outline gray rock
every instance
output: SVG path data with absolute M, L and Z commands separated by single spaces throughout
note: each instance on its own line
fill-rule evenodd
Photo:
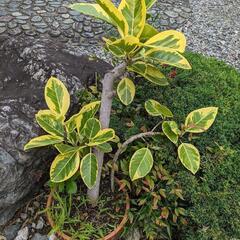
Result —
M 20 230 L 21 225 L 19 224 L 13 224 L 15 225 L 10 225 L 5 227 L 3 233 L 7 240 L 13 240 L 17 235 L 19 228 Z
M 33 235 L 32 240 L 48 240 L 48 236 L 39 234 L 40 233 L 36 233 L 35 235 L 34 233 L 34 237 Z
M 40 218 L 37 223 L 36 228 L 38 230 L 39 230 L 43 229 L 44 225 L 44 221 L 40 216 Z
M 53 75 L 64 81 L 72 95 L 74 93 L 89 81 L 93 80 L 96 72 L 102 74 L 108 70 L 110 66 L 102 61 L 96 61 L 90 60 L 85 56 L 77 56 L 67 52 L 63 44 L 47 39 L 34 39 L 30 37 L 20 37 L 4 40 L 0 38 L 0 68 L 5 70 L 0 72 L 0 113 L 0 199 L 0 225 L 4 225 L 15 213 L 15 212 L 26 200 L 30 196 L 41 186 L 41 178 L 46 172 L 47 166 L 51 163 L 54 152 L 49 149 L 38 149 L 27 152 L 23 152 L 23 146 L 32 138 L 43 133 L 34 120 L 34 116 L 37 111 L 46 107 L 43 97 L 43 89 L 47 79 Z M 77 100 L 72 98 L 74 104 Z
M 13 240 L 28 240 L 29 232 L 29 231 L 28 227 L 26 227 L 18 231 L 18 233 L 15 239 Z

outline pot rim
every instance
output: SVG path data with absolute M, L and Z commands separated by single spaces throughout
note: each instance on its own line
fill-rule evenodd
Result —
M 104 237 L 100 239 L 102 240 L 111 240 L 115 237 L 122 231 L 128 220 L 128 211 L 130 208 L 130 200 L 129 196 L 125 187 L 124 188 L 120 190 L 123 191 L 125 193 L 126 197 L 126 203 L 125 212 L 122 220 L 116 228 L 111 232 L 107 235 Z M 52 190 L 48 196 L 46 207 L 47 209 L 51 207 L 53 200 L 53 195 Z M 60 237 L 65 240 L 73 240 L 71 237 L 60 231 L 59 230 L 56 234 Z M 48 210 L 47 213 L 47 219 L 51 227 L 54 228 L 55 224 Z M 116 181 L 118 185 L 120 185 L 120 181 L 115 177 L 115 181 Z

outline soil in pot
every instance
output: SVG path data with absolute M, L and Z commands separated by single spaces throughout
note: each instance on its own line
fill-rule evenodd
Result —
M 73 239 L 86 240 L 96 240 L 102 238 L 114 230 L 119 224 L 122 220 L 124 216 L 126 207 L 126 196 L 124 192 L 120 191 L 116 191 L 113 194 L 110 189 L 109 179 L 103 179 L 101 189 L 102 194 L 101 195 L 97 206 L 95 208 L 88 203 L 86 195 L 86 189 L 81 182 L 78 182 L 78 186 L 80 186 L 76 194 L 67 194 L 64 192 L 60 193 L 55 191 L 53 194 L 53 199 L 54 199 L 52 207 L 49 210 L 53 221 L 55 225 L 51 232 L 61 232 L 69 236 Z

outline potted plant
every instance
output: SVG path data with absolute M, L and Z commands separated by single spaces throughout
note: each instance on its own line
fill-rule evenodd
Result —
M 37 122 L 48 134 L 33 139 L 25 145 L 25 150 L 52 145 L 57 149 L 59 153 L 52 163 L 50 171 L 50 181 L 58 186 L 67 181 L 72 188 L 76 177 L 80 176 L 88 189 L 87 196 L 90 203 L 94 206 L 98 205 L 101 178 L 103 166 L 104 154 L 112 151 L 111 142 L 117 139 L 114 129 L 109 128 L 112 106 L 112 102 L 116 92 L 119 99 L 126 106 L 133 102 L 135 95 L 135 82 L 130 76 L 132 72 L 141 76 L 151 84 L 165 87 L 169 84 L 167 77 L 162 73 L 163 65 L 167 65 L 189 70 L 191 66 L 182 54 L 186 47 L 186 37 L 181 33 L 174 30 L 159 32 L 147 22 L 148 11 L 157 0 L 122 0 L 118 8 L 109 0 L 96 0 L 97 4 L 87 3 L 78 3 L 70 5 L 70 9 L 104 20 L 118 29 L 118 37 L 108 39 L 103 37 L 106 49 L 118 59 L 118 64 L 103 77 L 102 84 L 101 100 L 87 104 L 76 114 L 67 119 L 66 118 L 70 103 L 70 95 L 62 82 L 53 77 L 48 80 L 45 89 L 45 100 L 49 109 L 39 111 L 36 116 Z M 114 167 L 120 155 L 129 144 L 138 139 L 163 134 L 159 129 L 161 125 L 163 132 L 178 148 L 179 158 L 185 167 L 195 174 L 200 167 L 200 154 L 194 146 L 188 143 L 182 143 L 178 146 L 180 137 L 187 133 L 199 133 L 205 131 L 212 125 L 217 113 L 217 108 L 210 107 L 197 110 L 189 114 L 184 125 L 179 129 L 176 122 L 167 119 L 174 117 L 172 112 L 165 106 L 153 99 L 145 101 L 145 108 L 150 115 L 162 118 L 160 122 L 152 131 L 140 133 L 133 136 L 122 144 L 118 144 L 119 148 L 116 152 L 112 162 L 111 184 L 112 192 L 114 188 Z M 132 181 L 145 177 L 151 171 L 153 164 L 153 157 L 151 152 L 146 146 L 133 153 L 129 163 L 129 175 Z M 111 238 L 102 239 L 110 239 L 115 236 L 111 234 Z

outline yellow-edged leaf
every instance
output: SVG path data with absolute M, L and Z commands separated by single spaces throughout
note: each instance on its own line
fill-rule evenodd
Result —
M 96 101 L 83 106 L 82 108 L 79 112 L 71 117 L 65 124 L 68 130 L 68 132 L 71 132 L 76 129 L 80 132 L 88 119 L 94 117 L 100 106 L 100 101 Z
M 141 61 L 138 61 L 133 64 L 129 66 L 128 65 L 128 70 L 139 74 L 148 80 L 153 83 L 161 86 L 165 86 L 169 84 L 165 76 L 154 66 Z
M 117 89 L 117 93 L 119 98 L 123 104 L 127 106 L 127 105 L 131 104 L 135 96 L 135 86 L 133 82 L 133 81 L 128 78 L 123 78 L 119 83 Z
M 194 174 L 199 170 L 200 164 L 200 156 L 199 152 L 197 148 L 191 144 L 186 143 L 182 143 L 178 148 L 178 155 L 180 160 L 184 166 L 185 167 Z
M 186 47 L 186 39 L 183 33 L 180 32 L 175 30 L 166 30 L 168 31 L 164 31 L 157 34 L 144 43 L 144 45 L 149 47 L 160 48 L 160 49 L 165 48 L 171 49 L 179 52 L 182 53 L 185 51 Z
M 69 108 L 70 104 L 70 96 L 67 89 L 63 83 L 61 81 L 54 77 L 51 77 L 48 81 L 45 87 L 45 99 L 48 106 L 51 111 L 59 115 L 60 115 L 64 116 L 67 112 Z
M 34 148 L 42 147 L 50 145 L 52 145 L 63 142 L 64 140 L 64 138 L 59 136 L 45 135 L 31 139 L 24 147 L 24 150 L 26 150 Z
M 147 9 L 150 9 L 154 4 L 157 0 L 145 0 Z
M 101 7 L 108 15 L 113 23 L 117 26 L 119 32 L 122 37 L 127 35 L 128 33 L 128 24 L 126 20 L 122 14 L 116 7 L 112 2 L 111 0 L 96 0 L 96 1 Z
M 151 38 L 157 34 L 158 34 L 158 30 L 154 28 L 154 27 L 149 24 L 146 23 L 144 27 L 143 31 L 140 37 L 141 42 L 145 42 L 146 41 L 150 38 Z
M 70 5 L 69 4 L 69 8 L 71 8 L 71 9 L 86 15 L 92 16 L 96 18 L 100 19 L 113 25 L 115 25 L 115 21 L 114 23 L 109 16 L 102 8 L 99 4 L 85 3 L 75 3 Z
M 123 38 L 115 41 L 108 40 L 110 39 L 103 38 L 106 43 L 106 46 L 108 50 L 112 52 L 115 56 L 120 57 L 124 57 L 131 54 L 139 45 L 139 39 L 133 36 L 127 36 Z
M 146 59 L 148 58 L 161 64 L 166 64 L 180 68 L 185 69 L 191 69 L 191 66 L 185 57 L 184 58 L 181 54 L 174 50 L 165 48 L 159 49 L 161 48 L 156 48 L 158 49 L 153 49 L 149 50 L 145 53 L 145 57 Z
M 64 126 L 63 121 L 64 123 L 64 117 L 60 115 L 61 116 L 53 114 L 50 110 L 40 110 L 36 115 L 36 119 L 39 125 L 48 133 L 52 135 L 59 136 L 64 136 Z
M 94 138 L 101 129 L 101 125 L 99 120 L 95 118 L 91 118 L 89 119 L 88 119 L 83 129 L 83 133 L 85 137 L 86 136 L 89 140 L 90 139 Z
M 153 159 L 152 154 L 150 150 L 146 148 L 141 148 L 134 153 L 130 161 L 129 168 L 129 174 L 132 181 L 145 177 L 150 171 L 152 169 L 153 163 Z
M 95 155 L 91 153 L 90 153 L 85 156 L 84 157 L 81 161 L 80 169 L 80 173 L 84 183 L 90 190 L 95 185 L 98 173 L 98 166 L 97 159 Z
M 69 152 L 65 154 L 59 154 L 54 160 L 51 166 L 50 171 L 50 177 L 51 181 L 56 183 L 63 182 L 69 179 L 78 171 L 80 163 L 79 153 L 78 151 L 76 152 Z
M 145 108 L 149 115 L 154 116 L 171 117 L 173 117 L 173 115 L 170 109 L 167 108 L 167 107 L 152 99 L 150 99 L 145 102 Z
M 162 129 L 164 134 L 165 134 L 167 138 L 175 144 L 177 144 L 180 132 L 179 128 L 178 127 L 176 122 L 174 121 L 164 121 L 162 125 Z
M 145 0 L 122 0 L 119 6 L 119 11 L 121 11 L 123 15 L 126 19 L 129 27 L 128 34 L 132 36 L 140 37 L 145 25 L 147 9 L 146 10 L 146 5 Z
M 81 147 L 77 147 L 62 143 L 60 143 L 53 146 L 60 152 L 58 153 L 65 154 L 71 152 L 75 152 L 79 150 L 80 148 Z
M 104 129 L 99 131 L 97 135 L 92 139 L 90 141 L 88 145 L 89 146 L 96 146 L 112 140 L 115 136 L 115 132 L 114 130 L 109 128 L 110 129 Z
M 201 133 L 207 130 L 211 127 L 214 122 L 218 112 L 218 108 L 216 107 L 206 107 L 208 108 L 204 108 L 198 109 L 190 113 L 187 117 L 185 123 L 185 127 L 187 132 L 196 133 Z

